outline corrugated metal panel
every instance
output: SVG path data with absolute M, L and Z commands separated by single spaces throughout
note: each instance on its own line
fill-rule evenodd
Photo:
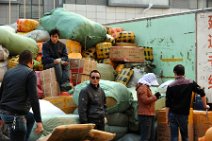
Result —
M 192 79 L 195 79 L 195 75 L 196 65 L 195 60 L 196 56 L 195 52 L 195 42 L 196 38 L 195 25 L 195 13 L 188 13 L 190 14 L 176 15 L 166 17 L 152 18 L 147 18 L 142 20 L 138 20 L 130 22 L 125 22 L 117 24 L 111 24 L 111 26 L 116 27 L 122 27 L 126 30 L 134 31 L 136 36 L 136 41 L 139 46 L 153 47 L 154 61 L 157 67 L 154 72 L 159 75 L 162 73 L 165 78 L 173 77 L 173 67 L 177 64 L 182 64 L 186 66 L 186 76 Z

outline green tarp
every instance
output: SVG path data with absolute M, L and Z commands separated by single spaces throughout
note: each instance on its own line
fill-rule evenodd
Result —
M 71 39 L 80 42 L 83 47 L 87 48 L 91 47 L 104 40 L 105 40 L 106 36 L 106 28 L 102 26 L 102 25 L 90 20 L 83 16 L 72 12 L 66 11 L 62 8 L 58 8 L 44 14 L 44 16 L 40 18 L 40 24 L 43 28 L 49 32 L 51 30 L 55 28 L 57 28 L 61 33 L 60 38 L 67 39 Z

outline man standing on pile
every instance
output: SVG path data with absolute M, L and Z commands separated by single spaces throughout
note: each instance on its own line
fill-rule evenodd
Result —
M 65 44 L 59 41 L 60 32 L 56 29 L 54 29 L 50 31 L 50 40 L 44 43 L 42 49 L 42 62 L 45 70 L 53 67 L 55 68 L 56 77 L 58 82 L 60 86 L 61 91 L 67 91 L 71 89 L 72 88 L 70 84 L 70 64 L 68 60 L 68 56 Z
M 27 141 L 31 132 L 35 120 L 37 124 L 35 131 L 37 134 L 42 132 L 43 128 L 41 119 L 40 108 L 37 93 L 36 81 L 37 81 L 35 72 L 32 70 L 33 66 L 33 60 L 31 51 L 25 50 L 20 54 L 19 59 L 19 63 L 16 67 L 9 70 L 5 74 L 1 85 L 0 92 L 0 116 L 1 118 L 7 126 L 9 131 L 10 141 Z M 32 108 L 34 114 L 28 111 Z
M 95 128 L 99 130 L 104 130 L 105 123 L 106 107 L 106 98 L 105 94 L 103 90 L 100 86 L 99 83 L 101 76 L 99 72 L 100 71 L 94 70 L 90 72 L 90 83 L 83 89 L 81 91 L 79 95 L 79 100 L 78 98 L 79 104 L 78 108 L 80 123 L 84 124 L 87 123 L 92 123 L 96 124 L 96 126 Z
M 168 120 L 170 125 L 171 135 L 171 141 L 178 141 L 178 128 L 180 129 L 181 137 L 182 137 L 182 141 L 188 141 L 188 118 L 190 107 L 191 99 L 192 95 L 192 91 L 200 95 L 201 96 L 204 108 L 209 109 L 209 105 L 207 105 L 206 100 L 204 89 L 200 88 L 200 87 L 195 81 L 187 79 L 184 77 L 185 71 L 184 66 L 180 64 L 179 64 L 174 67 L 173 71 L 175 76 L 175 81 L 170 84 L 167 89 L 166 96 L 166 106 L 168 110 Z

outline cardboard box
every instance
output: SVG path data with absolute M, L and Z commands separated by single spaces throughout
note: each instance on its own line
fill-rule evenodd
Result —
M 157 141 L 170 141 L 170 128 L 167 123 L 158 123 L 157 126 Z
M 168 123 L 158 123 L 157 128 L 157 141 L 170 141 L 171 136 L 170 131 L 170 125 L 169 127 Z M 188 141 L 194 141 L 194 135 L 193 124 L 188 124 Z M 179 135 L 178 133 L 179 137 L 178 135 L 178 141 L 182 141 L 180 131 L 179 129 Z
M 73 74 L 72 72 L 71 77 L 71 83 L 72 81 L 73 85 L 76 85 L 83 82 L 87 80 L 89 80 L 90 76 L 89 78 L 89 75 L 77 74 Z
M 168 119 L 167 115 L 168 117 L 167 113 L 168 115 L 166 108 L 161 108 L 163 109 L 157 110 L 157 115 L 156 113 L 157 118 L 157 122 L 160 123 L 168 123 Z M 193 108 L 190 108 L 188 119 L 188 124 L 193 124 Z
M 156 141 L 170 141 L 170 136 L 171 138 L 170 132 L 170 128 L 168 124 L 168 120 L 166 107 L 162 109 L 157 111 L 157 120 L 158 124 L 157 131 L 158 132 L 157 135 L 158 140 Z M 193 108 L 190 108 L 190 112 L 188 118 L 188 141 L 194 141 L 194 133 L 193 126 L 194 128 L 193 123 Z M 180 130 L 179 133 L 178 141 L 182 141 L 181 140 Z
M 144 62 L 145 59 L 144 54 L 144 49 L 142 47 L 126 46 L 114 46 L 110 48 L 110 55 L 109 55 L 111 60 L 113 61 L 128 62 Z
M 68 59 L 70 60 L 70 64 L 71 72 L 77 74 L 75 73 L 80 74 L 82 74 L 89 75 L 92 70 L 96 70 L 97 68 L 97 62 L 93 60 L 85 59 Z
M 194 113 L 193 117 L 194 116 L 193 118 L 194 122 L 193 120 L 194 124 L 193 122 L 194 128 L 194 140 L 197 141 L 198 141 L 198 138 L 204 136 L 205 133 L 208 128 L 212 127 L 212 111 L 208 111 L 208 113 L 207 115 L 205 111 L 200 111 L 194 110 L 193 115 Z
M 48 69 L 41 71 L 40 75 L 41 79 L 41 83 L 44 94 L 45 97 L 50 96 L 55 96 L 59 95 L 60 92 L 59 85 L 56 79 L 55 69 L 53 68 L 49 68 L 51 69 Z
M 158 123 L 162 123 L 165 124 L 166 123 L 167 124 L 168 123 L 167 112 L 166 108 L 162 108 L 164 109 L 158 110 L 156 116 L 157 114 L 157 121 Z

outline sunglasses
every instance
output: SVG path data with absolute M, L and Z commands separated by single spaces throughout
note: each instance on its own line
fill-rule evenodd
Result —
M 99 77 L 92 76 L 91 78 L 94 79 L 99 80 L 101 78 Z

